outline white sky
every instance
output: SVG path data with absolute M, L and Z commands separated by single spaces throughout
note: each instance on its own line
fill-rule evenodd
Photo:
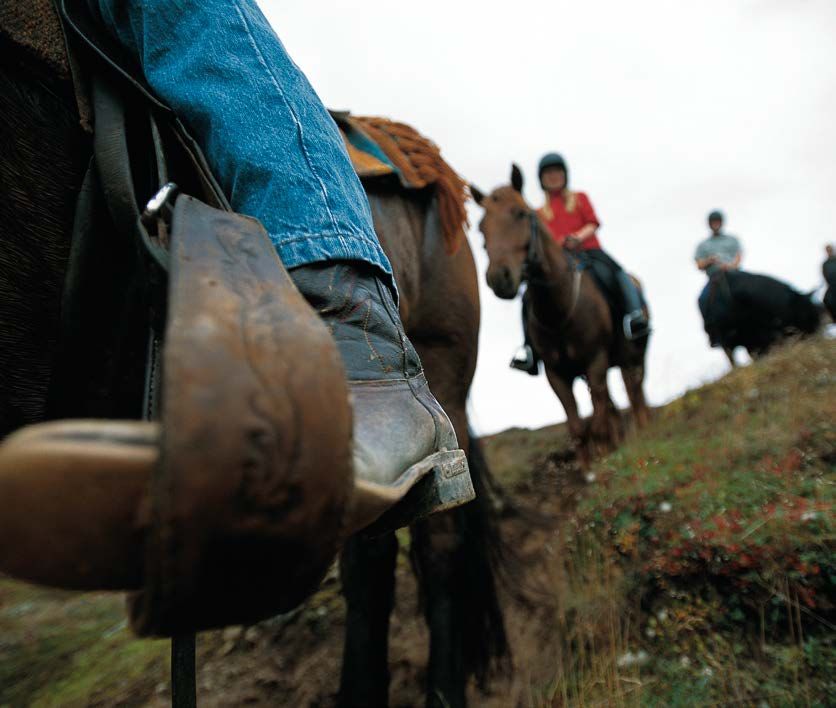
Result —
M 266 15 L 327 106 L 406 121 L 436 142 L 454 169 L 485 191 L 509 181 L 511 160 L 519 163 L 526 176 L 525 195 L 534 207 L 543 201 L 535 176 L 540 154 L 556 149 L 568 158 L 572 187 L 588 192 L 603 224 L 599 234 L 605 249 L 643 280 L 655 321 L 645 385 L 649 400 L 656 405 L 727 370 L 723 353 L 708 348 L 695 300 L 704 280 L 691 261 L 695 245 L 706 236 L 705 215 L 715 207 L 727 213 L 727 230 L 743 240 L 745 268 L 778 276 L 805 291 L 819 285 L 824 243 L 836 240 L 836 0 L 600 0 L 488 2 L 425 0 L 419 3 L 370 0 L 298 3 L 259 0 Z M 477 432 L 490 433 L 513 426 L 536 427 L 564 419 L 563 410 L 544 378 L 511 371 L 506 364 L 521 341 L 518 301 L 500 301 L 485 287 L 482 239 L 474 225 L 470 237 L 480 272 L 483 314 L 479 361 L 469 406 Z M 618 405 L 627 403 L 616 372 L 610 372 Z M 575 387 L 586 411 L 589 401 L 580 382 Z M 480 209 L 472 207 L 471 222 L 478 223 Z

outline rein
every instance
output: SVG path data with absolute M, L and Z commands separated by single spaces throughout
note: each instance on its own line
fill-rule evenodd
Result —
M 542 250 L 538 217 L 535 212 L 529 211 L 530 237 L 527 255 L 523 265 L 524 280 L 531 285 L 540 285 L 552 288 L 556 287 L 555 283 L 545 278 L 537 278 L 531 277 L 537 272 L 542 273 L 542 259 L 538 253 L 538 245 Z M 573 275 L 571 303 L 563 324 L 568 323 L 574 314 L 579 301 L 582 273 L 582 269 L 576 259 L 571 259 Z

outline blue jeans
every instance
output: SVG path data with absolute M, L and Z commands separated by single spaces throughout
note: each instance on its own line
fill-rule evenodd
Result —
M 87 0 L 93 13 L 137 60 L 150 87 L 179 115 L 202 147 L 215 176 L 235 211 L 257 218 L 262 222 L 286 268 L 338 259 L 363 261 L 378 267 L 382 278 L 393 286 L 391 266 L 375 235 L 368 201 L 333 120 L 253 0 Z

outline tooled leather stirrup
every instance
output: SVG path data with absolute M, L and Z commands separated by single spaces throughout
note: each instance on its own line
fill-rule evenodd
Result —
M 297 292 L 257 221 L 215 209 L 182 194 L 173 209 L 168 318 L 163 363 L 161 454 L 151 485 L 151 518 L 145 545 L 144 588 L 132 601 L 132 622 L 139 633 L 164 634 L 226 624 L 252 622 L 293 606 L 315 588 L 343 541 L 343 524 L 352 488 L 348 448 L 351 426 L 341 362 L 327 332 Z

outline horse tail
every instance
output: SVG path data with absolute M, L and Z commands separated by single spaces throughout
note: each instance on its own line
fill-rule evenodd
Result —
M 499 527 L 499 514 L 494 490 L 496 483 L 490 471 L 480 440 L 470 431 L 467 455 L 471 476 L 476 494 L 475 500 L 456 510 L 456 524 L 462 544 L 462 586 L 460 595 L 464 600 L 461 609 L 464 628 L 463 660 L 466 673 L 475 677 L 480 687 L 484 687 L 494 672 L 509 669 L 511 658 L 503 611 L 499 599 L 499 579 L 503 576 L 510 554 Z

